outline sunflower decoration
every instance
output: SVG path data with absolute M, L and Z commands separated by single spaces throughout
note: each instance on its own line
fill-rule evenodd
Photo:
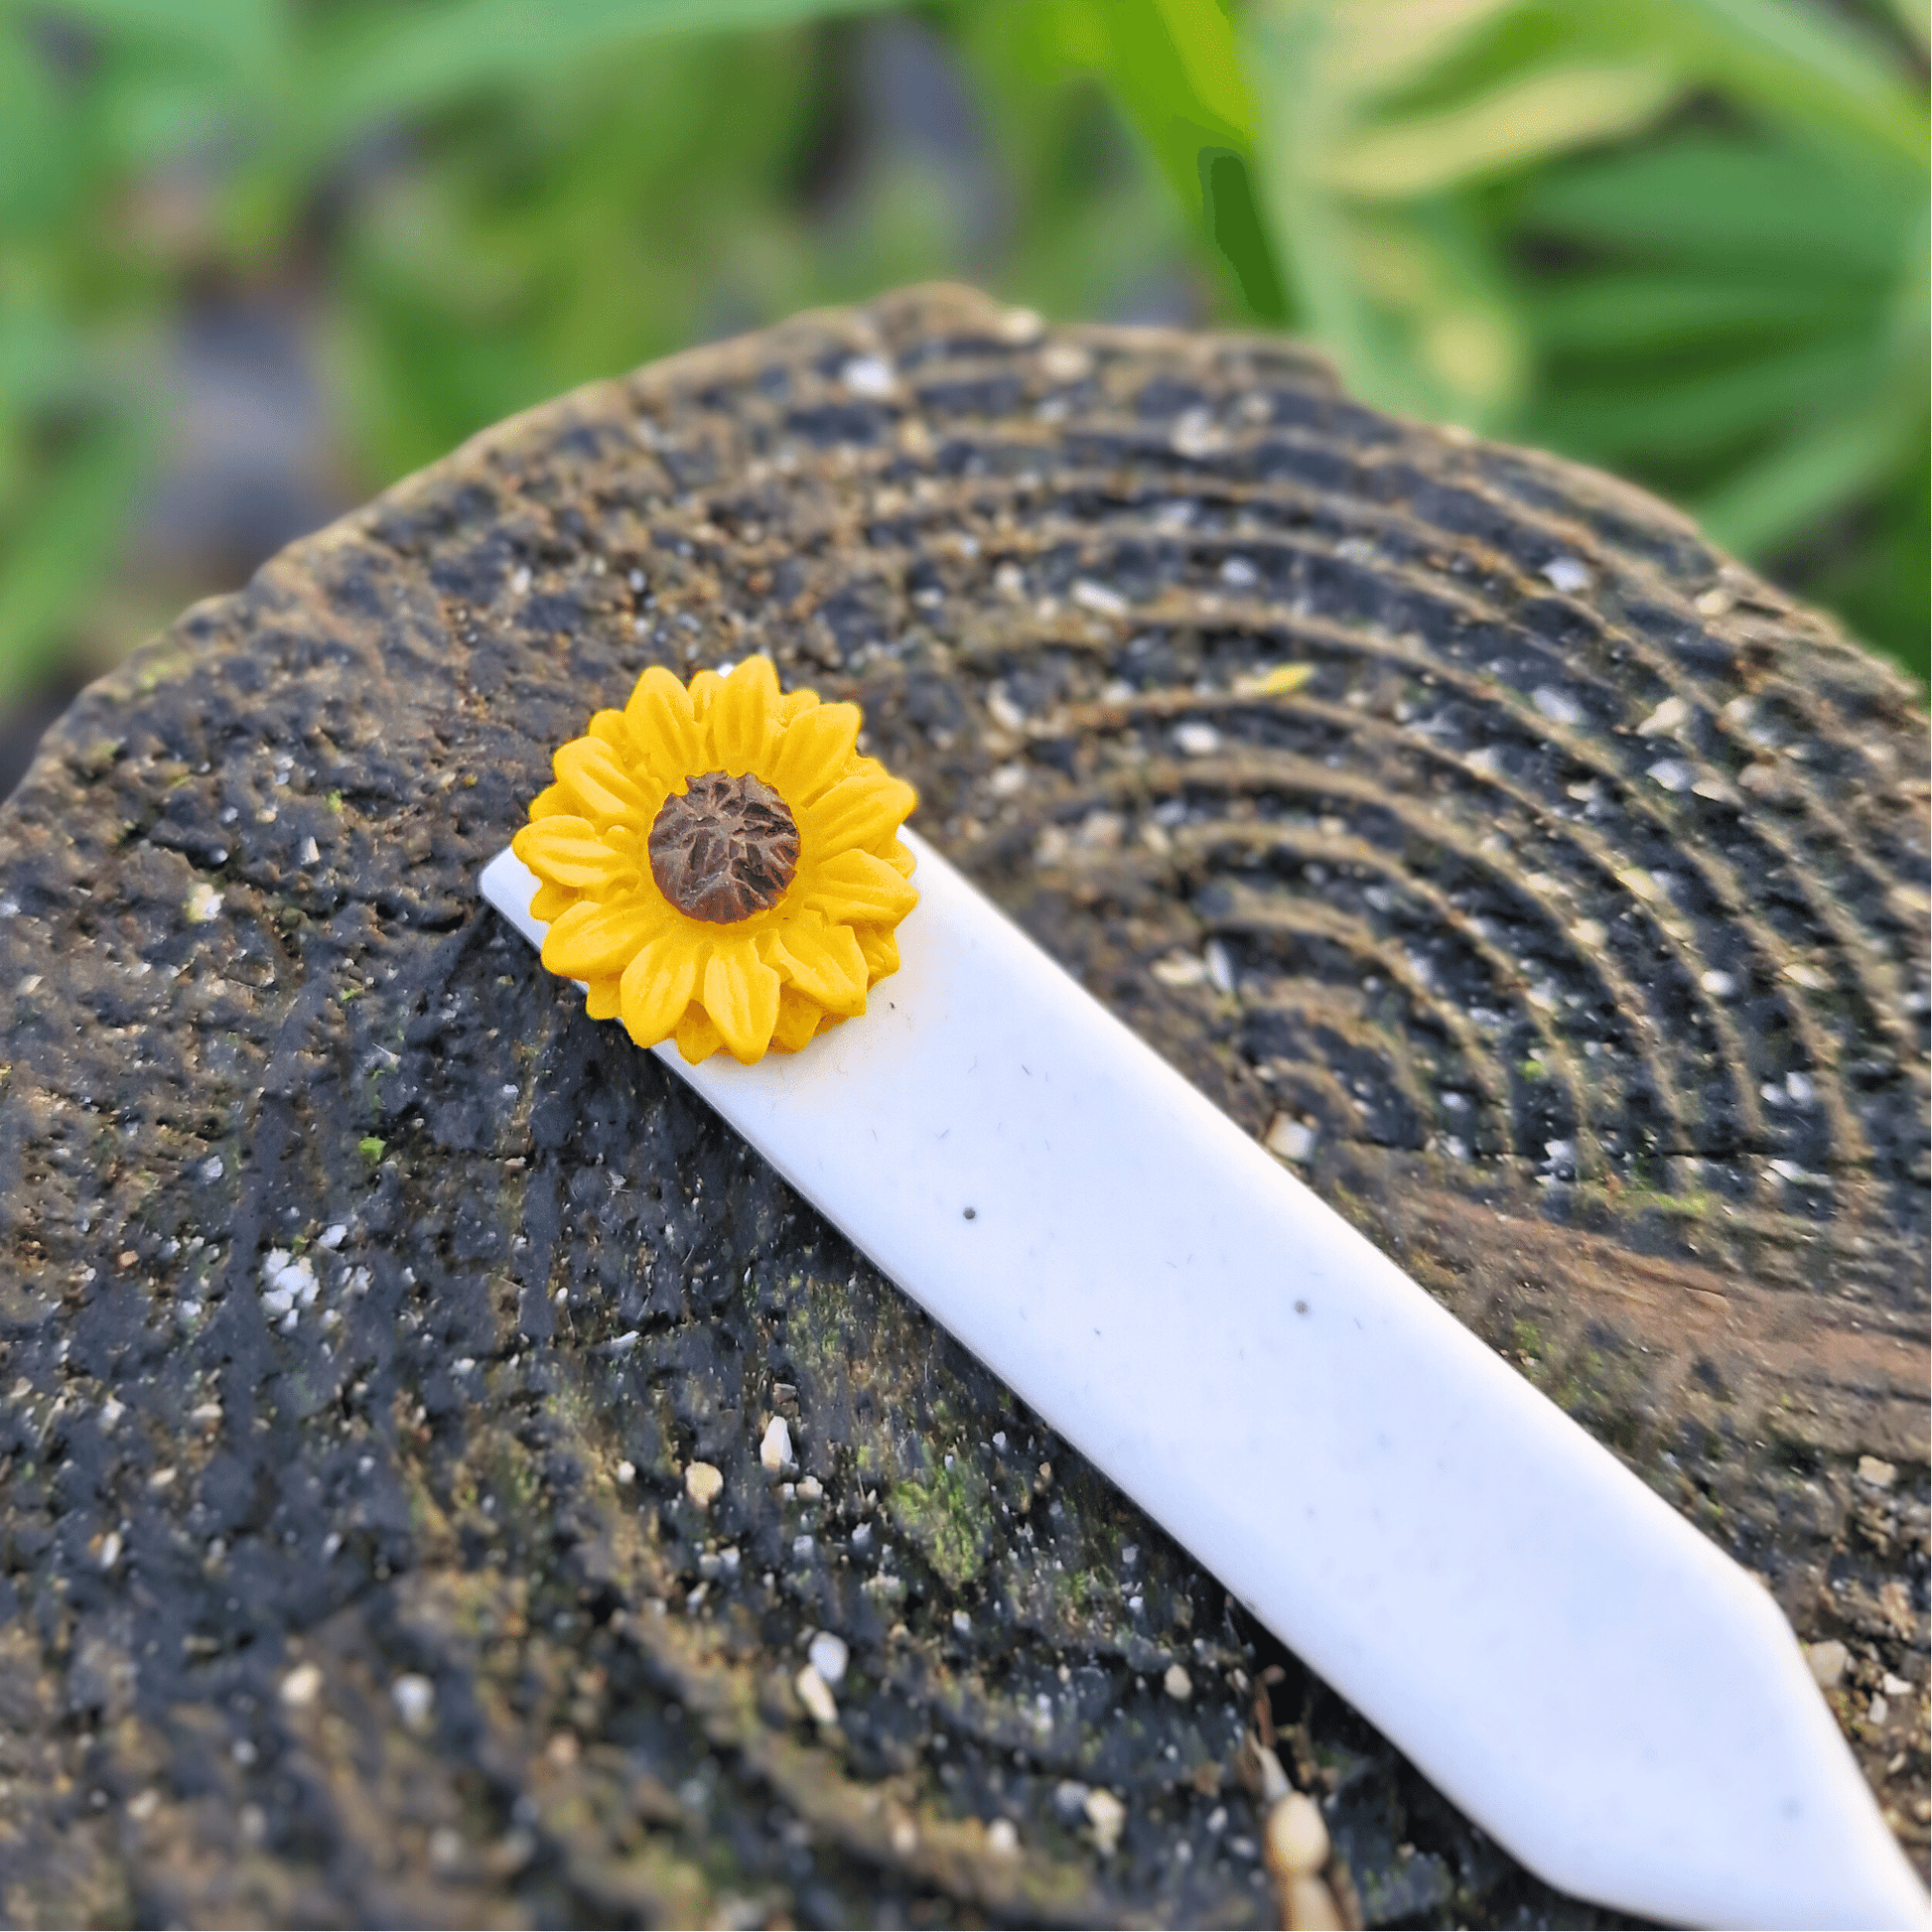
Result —
M 701 670 L 687 687 L 662 667 L 645 671 L 623 711 L 604 710 L 553 758 L 557 782 L 537 795 L 513 852 L 543 883 L 531 903 L 531 916 L 548 924 L 541 960 L 555 974 L 586 983 L 592 1018 L 619 1018 L 640 1046 L 674 1037 L 685 1060 L 697 1063 L 722 1047 L 748 1065 L 769 1050 L 796 1051 L 824 1029 L 865 1012 L 869 988 L 899 965 L 894 929 L 915 903 L 912 855 L 896 835 L 916 802 L 914 790 L 854 750 L 862 716 L 854 704 L 824 704 L 808 689 L 781 694 L 771 660 L 756 655 L 726 674 Z

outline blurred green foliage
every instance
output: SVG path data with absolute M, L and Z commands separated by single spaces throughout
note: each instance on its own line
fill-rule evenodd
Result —
M 960 274 L 1057 317 L 1132 314 L 1181 288 L 1199 319 L 1294 329 L 1319 341 L 1365 399 L 1603 464 L 1687 505 L 1722 542 L 1792 580 L 1923 676 L 1927 641 L 1927 190 L 1923 13 L 1907 0 L 935 0 L 916 9 L 817 0 L 0 0 L 0 697 L 26 687 L 94 628 L 166 463 L 173 345 L 201 307 L 250 291 L 298 308 L 320 346 L 339 494 L 348 501 L 520 406 L 695 340 L 914 277 Z M 976 126 L 967 148 L 891 127 L 893 75 L 859 82 L 887 15 L 949 64 Z

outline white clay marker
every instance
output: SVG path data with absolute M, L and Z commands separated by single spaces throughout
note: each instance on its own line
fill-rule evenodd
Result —
M 1666 1921 L 1725 1927 L 1917 1927 L 1928 1906 L 1771 1596 L 1117 1022 L 927 845 L 907 834 L 919 901 L 897 927 L 900 968 L 873 984 L 864 1017 L 747 1066 L 721 1051 L 691 1066 L 668 1041 L 654 1049 L 813 1206 L 1221 1581 L 1269 1629 L 1381 1729 L 1459 1808 L 1545 1880 L 1585 1899 Z M 547 929 L 529 910 L 540 881 L 506 850 L 482 875 L 483 897 L 534 943 Z

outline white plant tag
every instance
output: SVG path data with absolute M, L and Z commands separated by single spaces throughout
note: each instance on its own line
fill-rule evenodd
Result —
M 1191 1553 L 1476 1822 L 1549 1882 L 1603 1904 L 1669 1921 L 1727 1926 L 1920 1926 L 1927 1903 L 1814 1683 L 1795 1637 L 1767 1592 L 1312 1194 L 1089 996 L 926 844 L 909 832 L 921 901 L 897 929 L 902 968 L 873 988 L 869 1011 L 790 1055 L 687 1065 L 670 1043 L 655 1049 L 815 1207 Z M 534 878 L 506 851 L 483 875 L 483 896 L 535 943 Z

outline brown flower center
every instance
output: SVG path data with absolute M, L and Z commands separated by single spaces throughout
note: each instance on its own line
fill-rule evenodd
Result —
M 776 904 L 795 875 L 800 849 L 797 825 L 780 795 L 756 777 L 715 771 L 692 777 L 686 792 L 668 797 L 648 833 L 648 852 L 653 879 L 667 900 L 690 917 L 714 923 L 734 923 Z

